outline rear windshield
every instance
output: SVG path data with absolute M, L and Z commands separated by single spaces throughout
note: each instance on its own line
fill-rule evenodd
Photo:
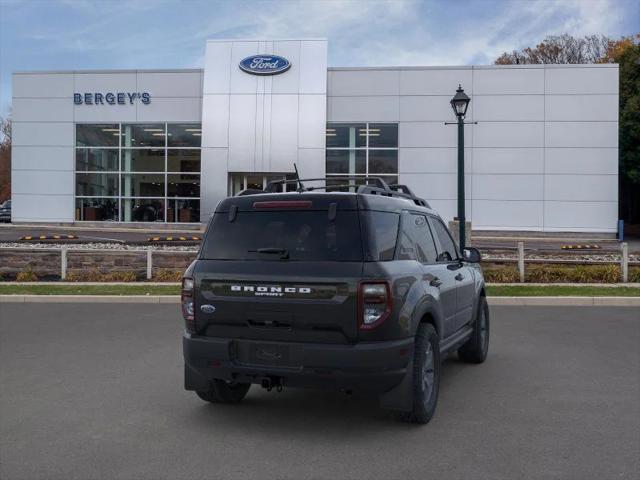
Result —
M 233 221 L 229 221 L 229 214 L 224 212 L 215 214 L 200 255 L 205 259 L 228 260 L 331 261 L 362 261 L 363 257 L 359 219 L 357 211 L 338 211 L 335 220 L 329 220 L 328 211 L 239 211 Z

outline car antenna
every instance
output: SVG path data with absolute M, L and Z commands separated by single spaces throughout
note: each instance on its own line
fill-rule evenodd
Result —
M 296 178 L 298 184 L 299 190 L 304 190 L 304 186 L 300 179 L 300 178 L 296 163 L 294 161 L 294 167 Z

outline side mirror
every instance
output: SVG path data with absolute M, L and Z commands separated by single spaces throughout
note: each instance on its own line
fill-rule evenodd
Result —
M 463 254 L 462 256 L 464 261 L 471 263 L 477 263 L 481 262 L 482 257 L 480 252 L 477 248 L 471 247 L 467 247 L 463 250 Z

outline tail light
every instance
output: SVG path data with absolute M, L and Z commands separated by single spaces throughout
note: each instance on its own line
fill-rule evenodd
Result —
M 182 279 L 181 300 L 182 312 L 185 322 L 186 330 L 192 333 L 195 333 L 195 321 L 194 312 L 195 308 L 194 303 L 194 279 L 186 277 Z
M 388 318 L 392 310 L 392 301 L 391 290 L 388 282 L 364 282 L 359 285 L 358 297 L 359 301 L 359 329 L 366 330 L 372 329 L 378 326 Z

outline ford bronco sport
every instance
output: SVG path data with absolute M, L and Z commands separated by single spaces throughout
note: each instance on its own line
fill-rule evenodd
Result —
M 381 407 L 401 412 L 400 417 L 411 422 L 427 423 L 435 413 L 443 356 L 455 350 L 462 361 L 481 364 L 487 356 L 489 336 L 489 316 L 479 252 L 471 247 L 460 253 L 442 219 L 421 199 L 416 197 L 405 185 L 388 185 L 379 177 L 361 179 L 333 177 L 329 179 L 283 180 L 270 183 L 265 191 L 244 191 L 219 203 L 208 226 L 199 254 L 185 273 L 182 284 L 182 310 L 186 326 L 183 341 L 185 365 L 185 389 L 194 391 L 203 400 L 216 403 L 235 403 L 242 400 L 253 383 L 267 388 L 312 387 L 365 391 L 379 396 Z M 321 186 L 304 186 L 321 180 Z

